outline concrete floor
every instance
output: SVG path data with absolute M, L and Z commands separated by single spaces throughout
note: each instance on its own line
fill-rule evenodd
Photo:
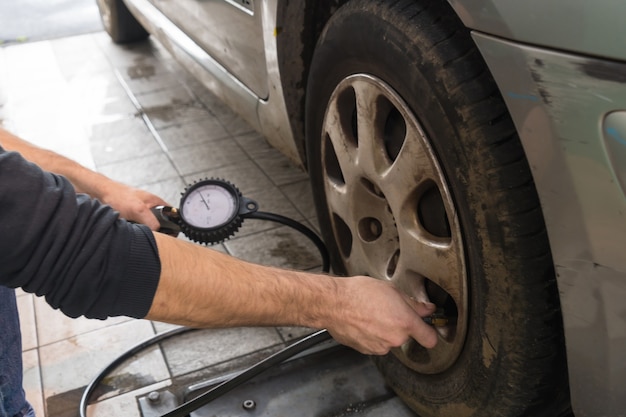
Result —
M 4 47 L 0 52 L 0 116 L 6 127 L 28 140 L 66 155 L 117 180 L 154 192 L 176 205 L 185 185 L 204 177 L 223 177 L 236 184 L 247 197 L 258 200 L 261 210 L 277 213 L 303 221 L 311 227 L 316 224 L 310 188 L 306 175 L 270 146 L 243 121 L 181 69 L 159 45 L 151 41 L 125 47 L 115 46 L 103 32 L 92 34 Z M 78 415 L 78 402 L 85 387 L 101 369 L 132 346 L 172 326 L 147 321 L 119 318 L 103 321 L 67 318 L 47 305 L 43 299 L 19 291 L 18 301 L 22 321 L 26 392 L 40 417 L 74 417 Z M 263 355 L 276 350 L 292 338 L 308 333 L 307 329 L 279 328 L 247 328 L 200 331 L 185 335 L 149 349 L 115 371 L 98 392 L 97 402 L 90 406 L 90 416 L 140 416 L 136 397 L 145 392 L 219 373 L 221 364 L 234 358 Z M 319 270 L 320 260 L 315 247 L 291 229 L 256 220 L 247 220 L 237 236 L 214 249 L 259 263 L 310 270 Z

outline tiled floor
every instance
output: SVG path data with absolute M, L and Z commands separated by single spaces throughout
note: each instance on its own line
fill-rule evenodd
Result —
M 307 177 L 250 129 L 246 124 L 189 76 L 157 44 L 150 41 L 129 47 L 115 46 L 103 32 L 88 35 L 0 48 L 0 114 L 5 126 L 26 139 L 64 154 L 115 179 L 156 193 L 175 205 L 184 186 L 196 179 L 213 176 L 226 178 L 237 185 L 245 195 L 258 201 L 262 210 L 277 213 L 303 221 L 310 226 L 316 222 Z M 78 401 L 84 388 L 99 371 L 131 346 L 172 326 L 145 321 L 119 318 L 102 321 L 68 318 L 53 310 L 42 299 L 20 292 L 18 297 L 23 331 L 26 392 L 40 417 L 74 417 L 78 415 Z M 304 333 L 305 329 L 250 328 L 200 331 L 178 337 L 142 353 L 115 371 L 99 390 L 98 402 L 90 408 L 90 416 L 139 416 L 136 397 L 139 393 L 217 373 L 223 361 L 257 352 L 261 355 L 278 348 L 291 338 Z M 290 229 L 266 222 L 247 220 L 237 236 L 215 249 L 256 262 L 302 269 L 318 269 L 320 261 L 315 247 Z M 155 132 L 148 129 L 144 117 L 155 127 Z

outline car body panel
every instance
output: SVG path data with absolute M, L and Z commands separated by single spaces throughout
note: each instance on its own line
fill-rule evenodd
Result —
M 262 24 L 262 37 L 266 59 L 267 87 L 271 93 L 266 100 L 260 97 L 184 32 L 148 0 L 125 0 L 126 5 L 146 29 L 163 44 L 165 48 L 211 91 L 242 117 L 254 128 L 265 135 L 269 143 L 290 158 L 295 163 L 304 166 L 294 140 L 288 117 L 278 65 L 277 36 L 278 32 L 276 20 L 277 0 L 271 0 L 255 3 L 255 13 L 259 13 Z
M 263 40 L 262 14 L 255 9 L 255 1 L 249 0 L 245 2 L 185 0 L 150 0 L 163 14 L 169 17 L 172 22 L 193 39 L 198 45 L 259 97 L 265 99 L 268 94 L 267 71 L 265 63 L 265 50 Z
M 486 33 L 518 42 L 551 47 L 555 49 L 622 60 L 626 60 L 626 26 L 623 21 L 626 14 L 626 2 L 619 0 L 528 0 L 521 1 L 506 0 L 448 0 L 467 27 Z
M 626 166 L 616 166 L 626 152 L 626 142 L 605 133 L 610 128 L 605 122 L 607 116 L 626 108 L 626 84 L 622 74 L 626 74 L 626 64 L 552 51 L 515 43 L 475 32 L 474 38 L 501 90 L 521 138 L 537 187 L 551 244 L 562 304 L 573 406 L 584 416 L 623 416 L 626 409 L 626 303 L 626 258 L 623 253 L 626 246 L 626 201 L 619 176 Z

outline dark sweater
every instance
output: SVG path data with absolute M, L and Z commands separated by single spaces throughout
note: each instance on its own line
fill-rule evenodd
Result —
M 111 208 L 83 194 L 76 194 L 73 187 L 66 178 L 42 170 L 37 166 L 24 160 L 18 153 L 4 151 L 0 146 L 0 285 L 17 288 L 45 297 L 48 303 L 71 317 L 85 316 L 89 318 L 105 319 L 106 317 L 122 315 L 139 318 L 144 317 L 150 309 L 160 275 L 160 262 L 155 240 L 149 228 L 120 219 L 118 213 Z

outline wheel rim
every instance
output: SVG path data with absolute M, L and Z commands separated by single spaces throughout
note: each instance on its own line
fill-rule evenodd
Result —
M 443 172 L 420 124 L 408 106 L 397 93 L 381 80 L 371 75 L 357 74 L 343 79 L 333 92 L 325 114 L 322 131 L 322 173 L 330 223 L 341 259 L 350 275 L 368 275 L 393 282 L 398 288 L 420 301 L 431 301 L 445 309 L 450 321 L 445 327 L 437 328 L 439 341 L 435 349 L 425 349 L 412 340 L 393 352 L 405 365 L 420 373 L 432 374 L 442 372 L 455 362 L 463 348 L 468 323 L 467 292 L 467 276 L 461 232 L 457 215 Z

